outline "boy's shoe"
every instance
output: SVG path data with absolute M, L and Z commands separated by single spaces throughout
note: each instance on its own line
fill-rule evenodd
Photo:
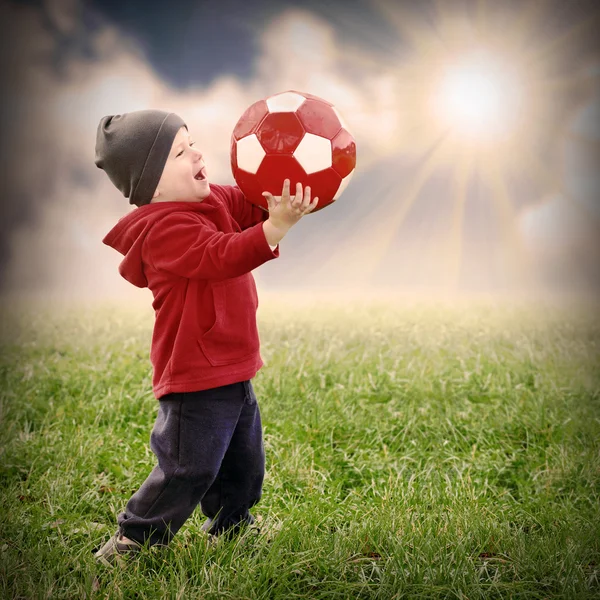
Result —
M 239 528 L 233 528 L 233 530 L 227 530 L 218 535 L 212 534 L 208 532 L 212 524 L 212 520 L 208 517 L 204 523 L 201 527 L 201 530 L 207 533 L 208 538 L 211 543 L 214 544 L 217 542 L 218 538 L 222 537 L 229 539 L 236 536 L 241 530 L 246 528 L 256 535 L 260 535 L 260 529 L 255 521 L 246 524 L 242 523 Z
M 117 564 L 123 565 L 124 558 L 140 552 L 142 546 L 135 541 L 124 538 L 123 534 L 117 532 L 94 554 L 95 558 L 100 562 L 106 566 L 113 566 Z

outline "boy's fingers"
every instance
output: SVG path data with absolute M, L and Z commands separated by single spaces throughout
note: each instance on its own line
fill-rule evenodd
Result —
M 309 206 L 307 212 L 312 212 L 317 205 L 318 203 L 318 197 L 315 197 Z
M 303 196 L 303 191 L 301 182 L 298 182 L 296 186 L 296 194 L 294 200 L 294 205 L 295 207 L 299 207 L 301 205 Z
M 283 184 L 282 193 L 282 199 L 287 196 L 288 199 L 289 197 L 290 183 L 290 179 L 285 179 Z
M 310 185 L 305 188 L 303 203 L 302 201 L 302 208 L 305 209 L 310 205 L 310 201 L 311 191 Z

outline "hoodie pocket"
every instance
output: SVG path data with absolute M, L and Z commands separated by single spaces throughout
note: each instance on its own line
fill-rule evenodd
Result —
M 204 354 L 211 365 L 216 366 L 222 366 L 237 363 L 249 358 L 259 350 L 259 339 L 256 321 L 256 313 L 258 305 L 258 298 L 255 283 L 252 274 L 248 273 L 238 277 L 213 283 L 212 287 L 215 313 L 215 323 L 199 338 L 199 343 Z

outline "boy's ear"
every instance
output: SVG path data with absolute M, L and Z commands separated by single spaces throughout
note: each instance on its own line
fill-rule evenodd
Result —
M 153 193 L 153 198 L 154 198 L 158 197 L 159 193 L 159 191 L 157 188 L 154 194 Z

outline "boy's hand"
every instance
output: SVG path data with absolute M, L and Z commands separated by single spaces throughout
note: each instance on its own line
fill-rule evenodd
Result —
M 292 226 L 298 222 L 303 216 L 311 212 L 316 206 L 318 202 L 318 197 L 310 203 L 310 187 L 307 185 L 303 196 L 302 184 L 297 182 L 296 193 L 293 202 L 290 197 L 290 180 L 285 178 L 281 198 L 278 202 L 268 191 L 262 194 L 267 200 L 269 211 L 269 218 L 263 222 L 263 229 L 268 243 L 272 246 L 278 244 Z
M 269 211 L 269 219 L 275 228 L 285 233 L 305 215 L 309 213 L 317 206 L 318 198 L 315 198 L 311 203 L 310 198 L 311 190 L 309 186 L 306 187 L 303 194 L 302 184 L 297 182 L 295 198 L 292 200 L 290 196 L 290 180 L 285 178 L 280 202 L 269 192 L 263 192 L 262 194 L 267 200 Z

